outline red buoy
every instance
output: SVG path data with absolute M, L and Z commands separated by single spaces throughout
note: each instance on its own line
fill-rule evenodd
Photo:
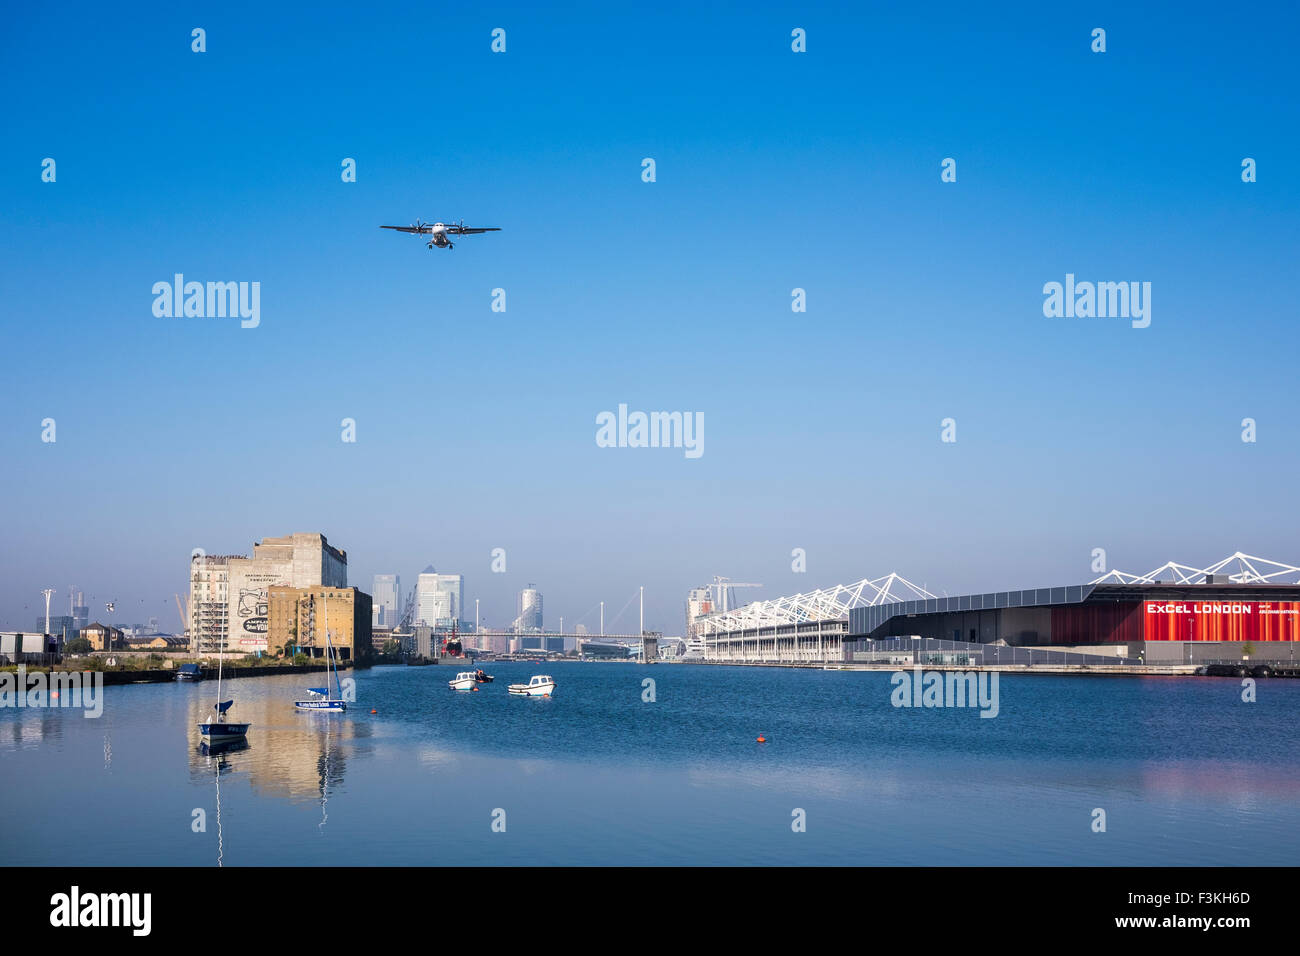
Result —
M 377 712 L 377 710 L 372 708 L 373 709 L 369 712 L 372 714 L 376 714 Z
M 756 739 L 758 743 L 764 743 L 766 742 L 766 738 L 764 736 L 760 736 Z

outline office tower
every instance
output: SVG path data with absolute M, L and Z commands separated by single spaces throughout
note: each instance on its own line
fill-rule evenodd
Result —
M 398 624 L 400 610 L 400 576 L 396 574 L 375 574 L 373 580 L 372 627 L 393 628 Z
M 543 603 L 541 593 L 537 590 L 535 585 L 530 583 L 527 587 L 519 592 L 517 603 L 518 614 L 513 624 L 513 628 L 516 632 L 539 631 L 543 629 Z

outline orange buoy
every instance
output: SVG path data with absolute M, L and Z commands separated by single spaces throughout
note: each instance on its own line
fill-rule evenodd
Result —
M 372 714 L 376 714 L 377 712 L 377 710 L 372 708 L 373 709 L 369 712 Z
M 760 736 L 756 739 L 758 743 L 764 743 L 766 742 L 766 738 L 764 736 Z

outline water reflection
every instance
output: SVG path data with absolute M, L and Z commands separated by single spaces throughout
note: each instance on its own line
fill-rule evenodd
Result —
M 224 839 L 222 817 L 221 790 L 221 775 L 231 771 L 233 766 L 229 758 L 229 754 L 249 749 L 249 744 L 245 739 L 212 744 L 201 742 L 199 746 L 199 752 L 206 760 L 206 765 L 213 774 L 215 791 L 215 810 L 217 833 L 217 866 L 222 868 L 224 855 Z
M 322 817 L 317 829 L 322 831 L 328 819 L 327 804 L 330 790 L 331 754 L 331 739 L 333 735 L 334 715 L 323 714 L 316 718 L 326 724 L 323 736 L 323 751 L 318 763 L 320 782 L 319 792 Z M 343 766 L 340 758 L 338 769 L 338 778 L 342 778 Z
M 320 801 L 324 816 L 324 801 L 343 784 L 353 745 L 358 739 L 371 736 L 369 725 L 357 721 L 350 713 L 301 712 L 293 709 L 291 701 L 281 699 L 281 695 L 246 695 L 238 698 L 232 713 L 238 711 L 237 720 L 251 722 L 251 727 L 237 767 L 257 795 L 283 799 L 291 802 Z M 189 700 L 185 730 L 193 744 L 192 772 L 207 772 L 198 761 L 202 755 L 198 724 L 208 718 L 211 705 L 210 694 Z
M 505 697 L 504 684 L 528 676 L 528 664 L 499 667 L 497 691 L 455 696 L 435 668 L 386 668 L 358 674 L 358 705 L 344 714 L 300 713 L 292 706 L 307 679 L 286 675 L 231 680 L 236 718 L 253 724 L 247 740 L 234 747 L 202 748 L 197 726 L 213 712 L 210 684 L 110 687 L 99 724 L 74 711 L 0 711 L 0 769 L 25 787 L 0 789 L 0 818 L 25 820 L 22 829 L 0 829 L 0 859 L 19 865 L 49 865 L 74 854 L 89 865 L 223 865 L 228 824 L 232 865 L 426 864 L 462 861 L 465 846 L 484 862 L 518 864 L 861 863 L 1210 864 L 1293 862 L 1300 817 L 1300 682 L 1274 681 L 1262 702 L 1243 708 L 1238 695 L 1188 682 L 1149 685 L 1113 679 L 1029 677 L 1003 683 L 1003 711 L 997 720 L 970 719 L 970 713 L 904 713 L 889 706 L 886 677 L 815 672 L 677 667 L 658 670 L 659 701 L 644 707 L 637 673 L 628 667 L 555 664 L 566 693 L 533 708 Z M 1086 813 L 1096 805 L 1116 809 L 1125 842 L 1090 840 Z M 211 828 L 174 840 L 180 813 L 202 806 Z M 814 824 L 800 840 L 787 840 L 791 808 L 805 808 Z M 511 809 L 511 839 L 493 835 L 486 822 L 496 806 Z M 110 823 L 84 811 L 88 794 L 98 805 L 132 807 Z M 393 828 L 392 820 L 428 820 L 430 807 L 457 807 L 428 826 Z M 101 759 L 106 772 L 85 777 Z
M 82 710 L 67 710 L 50 708 L 19 709 L 7 710 L 15 717 L 0 723 L 0 750 L 34 748 L 46 743 L 57 742 L 64 735 L 63 720 L 69 718 L 84 719 Z

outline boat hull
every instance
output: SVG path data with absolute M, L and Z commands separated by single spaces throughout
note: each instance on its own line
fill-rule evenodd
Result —
M 250 723 L 227 723 L 211 722 L 198 725 L 202 737 L 210 743 L 228 743 L 247 739 L 246 738 Z
M 250 746 L 246 737 L 242 737 L 233 740 L 217 741 L 202 740 L 200 744 L 200 751 L 204 756 L 231 753 L 247 750 Z
M 340 700 L 319 699 L 321 700 L 302 700 L 294 702 L 295 709 L 317 712 L 346 712 L 346 703 Z
M 479 683 L 473 679 L 459 679 L 448 682 L 451 689 L 459 691 L 467 691 L 471 690 Z
M 523 696 L 546 697 L 552 696 L 556 685 L 552 684 L 532 685 L 525 685 L 519 684 L 513 685 L 509 685 L 508 690 L 510 694 L 517 696 Z

